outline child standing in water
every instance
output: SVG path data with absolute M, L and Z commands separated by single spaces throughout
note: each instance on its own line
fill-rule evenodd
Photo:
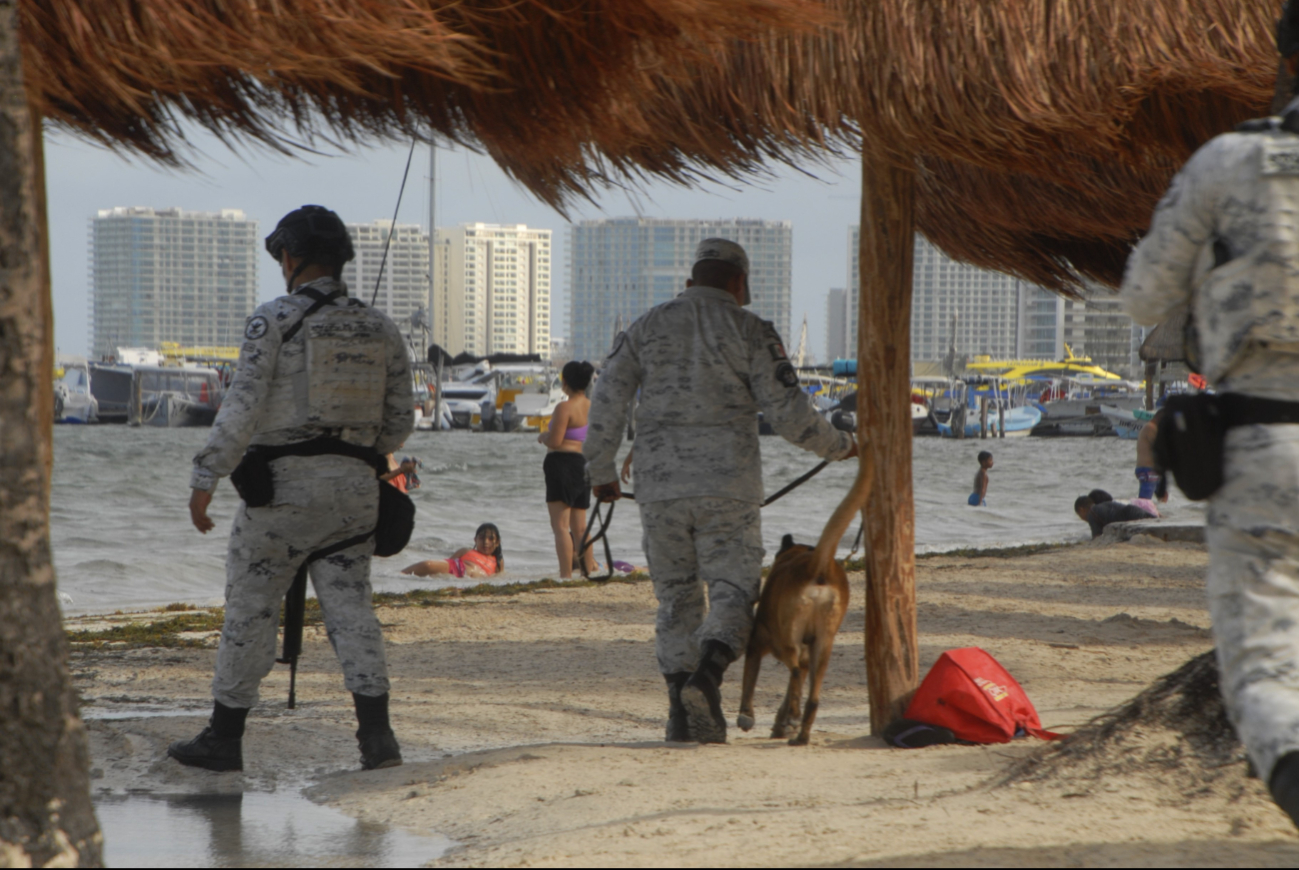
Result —
M 974 478 L 973 491 L 967 502 L 969 506 L 986 506 L 986 494 L 989 480 L 988 472 L 994 465 L 992 454 L 987 451 L 981 451 L 977 457 L 980 467 Z

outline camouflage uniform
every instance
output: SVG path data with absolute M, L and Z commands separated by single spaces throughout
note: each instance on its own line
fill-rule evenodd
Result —
M 1299 137 L 1281 130 L 1274 121 L 1252 123 L 1252 130 L 1219 136 L 1199 150 L 1178 175 L 1154 215 L 1151 230 L 1131 256 L 1122 291 L 1125 308 L 1139 324 L 1159 323 L 1179 306 L 1190 303 L 1199 334 L 1198 347 L 1205 376 L 1218 391 L 1295 402 L 1299 397 Z M 1299 749 L 1299 511 L 1299 425 L 1247 425 L 1227 430 L 1223 487 L 1210 500 L 1207 534 L 1210 556 L 1207 589 L 1225 700 L 1234 725 L 1265 783 L 1279 757 Z
M 851 452 L 853 440 L 819 415 L 801 388 L 774 326 L 739 306 L 725 290 L 695 285 L 676 298 L 647 312 L 619 337 L 595 387 L 584 450 L 593 486 L 617 480 L 616 453 L 626 426 L 628 409 L 637 393 L 634 486 L 644 529 L 644 547 L 659 604 L 655 650 L 663 674 L 695 671 L 703 643 L 716 639 L 738 653 L 746 646 L 758 594 L 763 554 L 759 509 L 763 496 L 757 413 L 788 441 L 826 458 L 839 459 Z M 711 608 L 706 617 L 702 584 L 707 587 Z
M 324 277 L 259 307 L 248 322 L 237 371 L 204 449 L 195 456 L 191 487 L 209 492 L 236 467 L 249 445 L 285 445 L 329 435 L 385 453 L 395 450 L 413 430 L 413 396 L 406 348 L 396 327 L 386 316 L 343 295 L 316 313 L 285 343 L 281 338 L 315 301 L 303 292 L 306 287 L 325 293 L 347 289 L 341 282 Z M 327 456 L 288 456 L 272 462 L 275 493 L 272 503 L 259 509 L 240 505 L 230 536 L 227 564 L 226 610 L 213 684 L 214 699 L 227 707 L 248 709 L 257 702 L 259 682 L 273 668 L 280 603 L 302 561 L 313 551 L 375 528 L 379 495 L 373 467 L 353 457 Z M 388 692 L 388 683 L 381 630 L 370 604 L 370 540 L 314 563 L 310 570 L 330 640 L 342 665 L 348 690 L 371 698 Z M 324 351 L 309 367 L 309 339 Z M 343 329 L 324 327 L 342 312 Z M 351 425 L 325 425 L 347 417 Z

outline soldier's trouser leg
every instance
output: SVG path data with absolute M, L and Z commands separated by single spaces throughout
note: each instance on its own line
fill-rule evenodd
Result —
M 259 683 L 274 666 L 281 603 L 299 567 L 309 554 L 332 543 L 372 530 L 377 520 L 377 490 L 373 473 L 355 461 L 331 457 L 291 458 L 320 475 L 309 479 L 276 476 L 276 502 L 263 508 L 237 508 L 228 548 L 225 616 L 212 686 L 214 700 L 232 708 L 249 708 L 257 704 Z M 369 558 L 373 545 L 369 541 L 315 564 L 311 573 L 332 643 L 344 667 L 347 688 L 360 694 L 377 695 L 387 691 L 387 677 L 377 620 L 370 609 Z
M 1224 485 L 1211 501 L 1206 535 L 1210 553 L 1207 587 L 1223 693 L 1229 715 L 1264 783 L 1268 782 L 1277 759 L 1299 749 L 1299 426 L 1252 426 L 1228 430 Z
M 722 498 L 698 498 L 663 501 L 640 505 L 644 534 L 644 546 L 659 606 L 656 621 L 656 652 L 661 673 L 668 674 L 692 671 L 698 666 L 701 645 L 711 639 L 724 643 L 737 655 L 743 654 L 753 622 L 753 606 L 760 590 L 763 550 L 759 505 Z M 709 598 L 705 606 L 704 588 Z

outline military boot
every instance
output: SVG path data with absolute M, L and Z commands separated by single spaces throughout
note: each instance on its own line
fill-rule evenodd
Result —
M 1270 784 L 1270 791 L 1277 805 L 1286 812 L 1294 823 L 1299 827 L 1299 752 L 1291 752 L 1282 757 L 1274 767 Z
M 720 687 L 725 670 L 736 657 L 730 647 L 718 641 L 709 641 L 705 643 L 699 667 L 688 679 L 681 690 L 681 700 L 686 713 L 691 739 L 702 743 L 726 743 L 727 723 L 721 707 Z
M 665 741 L 670 742 L 692 742 L 686 711 L 681 700 L 682 688 L 691 675 L 690 671 L 671 674 L 665 675 L 668 688 L 669 700 L 669 714 L 666 726 Z
M 374 697 L 353 694 L 358 724 L 356 735 L 361 753 L 362 770 L 372 770 L 400 766 L 403 762 L 398 743 L 390 726 L 388 709 L 389 693 Z
M 231 708 L 214 701 L 214 710 L 208 725 L 192 740 L 175 742 L 168 747 L 167 754 L 182 764 L 219 772 L 242 771 L 242 756 L 241 745 L 248 709 Z

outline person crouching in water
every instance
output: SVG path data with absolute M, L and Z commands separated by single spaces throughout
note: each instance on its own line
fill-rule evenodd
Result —
M 337 213 L 309 204 L 286 215 L 264 242 L 286 278 L 287 294 L 258 307 L 247 321 L 236 372 L 205 445 L 192 462 L 190 511 L 193 524 L 204 535 L 215 526 L 206 513 L 220 477 L 234 476 L 245 502 L 236 510 L 228 546 L 224 618 L 212 684 L 214 710 L 208 725 L 195 739 L 170 744 L 167 754 L 182 764 L 217 771 L 242 770 L 242 738 L 249 709 L 258 703 L 260 682 L 274 666 L 281 604 L 299 571 L 308 570 L 319 601 L 327 632 L 355 704 L 362 767 L 368 770 L 402 764 L 400 749 L 389 723 L 389 685 L 381 626 L 371 606 L 370 570 L 381 501 L 375 466 L 414 431 L 413 390 L 405 342 L 398 328 L 385 314 L 350 297 L 340 273 L 355 254 L 346 228 Z
M 461 548 L 447 560 L 427 560 L 411 565 L 401 571 L 402 575 L 429 576 L 447 574 L 460 578 L 466 577 L 480 578 L 496 574 L 503 570 L 504 562 L 499 529 L 493 523 L 484 523 L 478 527 L 473 548 Z
M 560 579 L 570 579 L 577 562 L 576 556 L 585 535 L 586 513 L 590 506 L 591 495 L 583 452 L 588 429 L 588 417 L 591 403 L 585 392 L 592 380 L 595 368 L 588 362 L 571 361 L 563 367 L 561 374 L 562 390 L 568 398 L 555 407 L 548 430 L 537 437 L 548 449 L 543 465 L 546 490 L 546 501 L 558 559 Z M 580 555 L 588 574 L 597 570 L 594 555 L 589 549 Z

